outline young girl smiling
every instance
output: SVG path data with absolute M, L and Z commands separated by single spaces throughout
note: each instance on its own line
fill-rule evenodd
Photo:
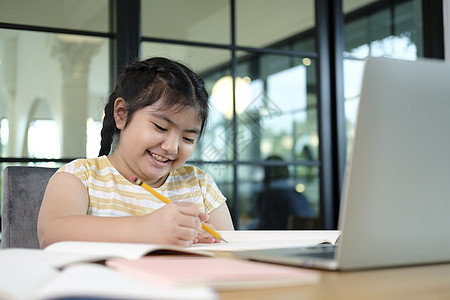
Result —
M 186 160 L 191 156 L 207 122 L 209 108 L 208 95 L 204 87 L 204 82 L 190 69 L 180 63 L 164 58 L 152 58 L 129 65 L 121 75 L 105 108 L 99 157 L 87 159 L 77 159 L 61 167 L 49 181 L 40 210 L 38 222 L 39 241 L 42 248 L 60 240 L 80 240 L 155 243 L 187 246 L 199 242 L 212 243 L 217 241 L 201 229 L 201 222 L 205 222 L 215 230 L 233 230 L 233 226 L 224 197 L 212 179 L 199 168 L 185 165 Z M 129 180 L 134 175 L 173 202 L 166 204 Z

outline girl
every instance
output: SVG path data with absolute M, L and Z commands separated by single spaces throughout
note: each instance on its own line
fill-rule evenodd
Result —
M 48 183 L 38 218 L 38 233 L 41 249 L 56 241 L 71 240 L 133 242 L 171 244 L 185 247 L 198 242 L 212 243 L 217 241 L 201 229 L 201 222 L 207 222 L 210 227 L 220 230 L 234 230 L 224 197 L 210 177 L 198 168 L 184 165 L 193 152 L 197 141 L 205 126 L 209 111 L 208 97 L 203 81 L 191 70 L 182 64 L 163 58 L 152 58 L 131 64 L 120 76 L 105 108 L 105 114 L 103 122 L 101 148 L 98 158 L 75 160 L 61 167 Z M 130 182 L 131 176 L 136 176 L 173 202 L 166 205 L 141 187 Z M 112 144 L 117 145 L 111 153 Z

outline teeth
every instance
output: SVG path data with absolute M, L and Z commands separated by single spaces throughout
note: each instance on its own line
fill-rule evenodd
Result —
M 158 161 L 163 162 L 165 162 L 169 160 L 165 158 L 156 154 L 152 153 L 151 155 Z

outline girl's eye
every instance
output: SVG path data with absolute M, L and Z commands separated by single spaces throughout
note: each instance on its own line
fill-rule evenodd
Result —
M 155 123 L 153 123 L 157 130 L 162 131 L 160 132 L 165 132 L 168 130 L 164 128 Z
M 196 140 L 194 139 L 189 138 L 185 137 L 183 139 L 189 143 L 194 144 Z

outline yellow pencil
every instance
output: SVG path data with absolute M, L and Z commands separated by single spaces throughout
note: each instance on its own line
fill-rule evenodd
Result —
M 171 201 L 162 195 L 157 192 L 143 181 L 134 176 L 133 175 L 130 179 L 138 185 L 139 185 L 154 195 L 159 199 L 165 203 L 170 203 Z M 216 238 L 228 243 L 222 236 L 204 223 L 202 223 L 202 228 Z

